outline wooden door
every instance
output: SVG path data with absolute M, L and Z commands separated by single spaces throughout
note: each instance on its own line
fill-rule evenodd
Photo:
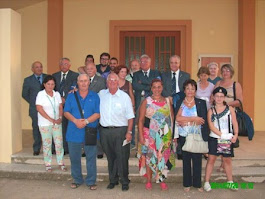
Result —
M 124 64 L 128 67 L 131 60 L 136 59 L 140 59 L 141 55 L 146 54 L 150 56 L 152 60 L 151 68 L 153 69 L 160 70 L 161 72 L 169 70 L 169 60 L 170 56 L 176 54 L 181 56 L 180 47 L 181 49 L 180 38 L 180 31 L 138 31 L 122 31 L 120 34 L 120 63 Z

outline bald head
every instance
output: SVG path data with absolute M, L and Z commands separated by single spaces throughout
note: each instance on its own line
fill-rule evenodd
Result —
M 90 78 L 94 76 L 96 73 L 96 67 L 94 63 L 89 62 L 89 63 L 86 64 L 85 69 L 86 72 Z

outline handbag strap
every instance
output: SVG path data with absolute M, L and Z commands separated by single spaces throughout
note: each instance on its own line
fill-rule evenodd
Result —
M 74 93 L 76 100 L 80 113 L 82 119 L 84 119 L 84 117 L 81 107 L 80 102 L 77 95 L 77 92 L 74 92 Z
M 233 85 L 233 89 L 234 101 L 237 101 L 235 100 L 239 101 L 240 105 L 239 110 L 240 108 L 243 112 L 243 105 L 241 100 L 236 98 L 236 83 L 234 80 Z
M 215 114 L 217 119 L 219 131 L 221 131 L 220 126 L 219 118 L 216 110 L 215 106 L 212 108 L 213 114 L 215 110 Z

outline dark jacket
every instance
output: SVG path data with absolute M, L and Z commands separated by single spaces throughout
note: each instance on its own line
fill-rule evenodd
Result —
M 201 134 L 202 132 L 202 137 L 204 141 L 208 141 L 209 134 L 210 132 L 207 119 L 207 111 L 206 102 L 203 100 L 196 98 L 195 97 L 195 101 L 197 112 L 198 117 L 202 117 L 205 121 L 206 122 L 202 125 Z M 174 121 L 176 120 L 176 116 L 183 101 L 183 99 L 180 100 L 176 102 L 176 106 L 174 112 Z M 174 124 L 175 126 L 175 121 Z
M 140 71 L 135 72 L 133 75 L 133 79 L 132 83 L 133 89 L 135 92 L 135 99 L 136 111 L 140 105 L 141 101 L 141 95 L 142 91 L 145 91 L 146 95 L 148 93 L 150 96 L 151 92 L 151 83 L 153 79 L 160 78 L 161 80 L 161 75 L 159 71 L 155 70 L 150 70 L 149 76 L 146 78 L 143 73 L 141 69 Z
M 38 80 L 37 79 L 33 73 L 31 76 L 25 78 L 24 80 L 22 92 L 22 96 L 29 104 L 29 115 L 32 116 L 36 115 L 37 112 L 36 107 L 36 98 L 38 93 L 41 89 L 41 86 Z M 42 74 L 43 81 L 47 74 L 46 74 Z
M 166 71 L 168 72 L 164 72 L 162 75 L 163 86 L 163 90 L 162 95 L 165 97 L 172 96 L 172 76 L 171 71 Z M 186 80 L 190 79 L 190 74 L 187 73 L 183 71 L 179 71 L 178 83 L 180 91 L 180 92 L 183 91 L 183 85 Z
M 77 84 L 77 78 L 79 74 L 70 70 L 69 70 L 67 75 L 66 78 L 65 85 L 64 83 L 63 88 L 60 88 L 61 78 L 62 78 L 61 75 L 61 71 L 57 72 L 52 75 L 55 79 L 56 81 L 56 85 L 55 90 L 59 92 L 60 92 L 61 89 L 64 93 L 64 96 L 62 96 L 66 99 L 68 95 L 69 91 L 73 89 L 72 86 L 76 86 Z

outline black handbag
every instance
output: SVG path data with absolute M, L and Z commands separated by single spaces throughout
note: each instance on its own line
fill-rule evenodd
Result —
M 248 136 L 248 128 L 246 118 L 250 118 L 250 117 L 243 111 L 243 106 L 241 100 L 237 99 L 236 96 L 236 85 L 235 87 L 236 82 L 234 82 L 233 85 L 234 100 L 235 100 L 239 101 L 240 105 L 240 107 L 237 107 L 235 108 L 237 121 L 238 123 L 238 136 Z M 253 124 L 251 120 L 251 119 L 250 119 L 250 123 L 252 123 L 252 128 L 254 134 L 254 132 Z M 251 125 L 249 125 L 249 128 L 251 128 Z M 252 136 L 250 140 L 251 140 L 253 136 Z
M 85 145 L 96 145 L 97 143 L 97 128 L 93 128 L 91 127 L 85 126 Z M 83 118 L 84 120 L 84 115 L 82 111 L 80 103 L 76 92 L 74 92 L 74 93 L 77 103 L 80 113 L 82 119 Z

